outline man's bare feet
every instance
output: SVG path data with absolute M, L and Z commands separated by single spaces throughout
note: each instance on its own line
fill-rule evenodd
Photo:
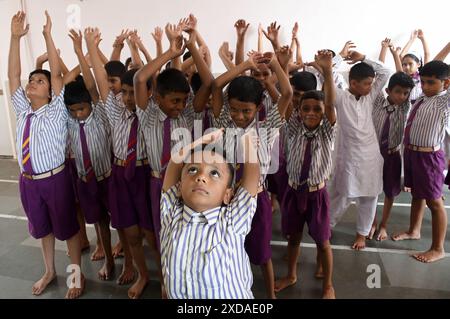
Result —
M 323 279 L 324 277 L 323 268 L 321 264 L 317 264 L 316 266 L 316 270 L 314 276 L 317 279 Z
M 104 281 L 112 279 L 112 278 L 114 271 L 115 266 L 114 262 L 110 263 L 108 263 L 105 259 L 105 261 L 101 269 L 99 270 L 98 275 L 99 279 Z
M 55 272 L 51 273 L 47 273 L 47 271 L 38 281 L 33 284 L 32 289 L 32 294 L 35 295 L 40 295 L 51 282 L 56 278 L 56 274 Z
M 422 253 L 412 255 L 415 259 L 424 263 L 429 263 L 437 261 L 445 257 L 445 253 L 444 250 L 435 250 L 431 249 L 427 251 Z
M 96 261 L 101 260 L 105 258 L 105 254 L 102 245 L 96 245 L 96 247 L 90 258 L 91 258 L 91 261 Z
M 328 286 L 324 288 L 323 291 L 322 299 L 336 299 L 335 294 L 335 292 L 333 286 Z
M 352 246 L 352 249 L 359 250 L 361 250 L 365 248 L 365 244 L 366 237 L 357 233 L 355 241 Z
M 287 276 L 275 281 L 274 287 L 274 291 L 277 292 L 279 292 L 284 289 L 288 287 L 296 284 L 297 280 L 297 278 L 295 277 L 287 277 Z
M 421 236 L 420 235 L 420 234 L 406 232 L 402 232 L 402 233 L 395 234 L 391 237 L 393 241 L 410 240 L 419 240 Z
M 366 239 L 371 240 L 372 240 L 374 235 L 376 231 L 376 225 L 372 225 L 371 229 L 369 233 L 366 237 Z
M 124 257 L 124 254 L 122 246 L 120 242 L 119 240 L 112 250 L 112 254 L 114 258 L 117 258 Z
M 84 290 L 85 286 L 85 278 L 83 274 L 81 274 L 80 282 L 80 286 L 78 287 L 73 287 L 69 288 L 66 294 L 65 298 L 68 299 L 75 299 L 79 298 L 82 294 Z M 75 277 L 74 280 L 75 282 Z
M 383 241 L 387 239 L 388 237 L 387 231 L 385 227 L 380 226 L 379 231 L 376 238 L 377 241 Z
M 124 285 L 129 284 L 134 281 L 135 275 L 135 271 L 133 266 L 125 266 L 124 264 L 121 275 L 119 277 L 116 282 L 120 285 Z
M 139 299 L 149 280 L 149 278 L 147 277 L 141 277 L 139 274 L 138 278 L 134 284 L 129 288 L 128 293 L 128 297 L 131 299 Z

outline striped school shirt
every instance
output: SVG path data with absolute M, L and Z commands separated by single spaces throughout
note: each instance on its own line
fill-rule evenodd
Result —
M 235 155 L 236 150 L 236 135 L 241 136 L 251 130 L 256 128 L 259 138 L 259 145 L 257 150 L 260 167 L 260 185 L 264 184 L 267 174 L 272 174 L 276 172 L 277 167 L 271 166 L 271 155 L 274 141 L 279 133 L 279 129 L 283 125 L 284 121 L 281 117 L 278 108 L 278 104 L 272 107 L 267 115 L 266 120 L 257 122 L 255 118 L 245 129 L 237 127 L 228 112 L 223 107 L 219 117 L 212 119 L 216 128 L 226 128 L 225 137 L 225 148 L 227 155 L 227 160 L 231 160 L 235 164 L 239 162 L 239 156 L 237 160 Z
M 388 148 L 391 149 L 396 147 L 402 143 L 403 138 L 403 134 L 406 123 L 407 118 L 411 103 L 408 98 L 402 105 L 392 105 L 384 95 L 381 91 L 380 93 L 374 102 L 372 114 L 372 117 L 376 133 L 379 142 L 380 144 L 381 138 L 382 130 L 390 108 L 393 110 L 390 116 L 389 139 L 389 144 Z
M 415 85 L 412 89 L 410 93 L 409 100 L 410 98 L 411 103 L 415 104 L 414 103 L 419 97 L 423 95 L 420 78 L 419 72 L 416 72 L 412 77 L 412 79 Z
M 92 166 L 97 177 L 105 174 L 111 170 L 111 151 L 112 147 L 110 129 L 104 104 L 100 102 L 95 105 L 93 105 L 91 113 L 85 121 L 84 129 Z M 72 117 L 69 117 L 68 128 L 71 148 L 74 155 L 78 173 L 80 177 L 87 175 L 84 168 L 83 157 L 80 135 L 80 122 Z
M 32 167 L 35 174 L 39 174 L 47 172 L 60 166 L 65 162 L 65 154 L 67 142 L 67 128 L 68 112 L 64 103 L 64 87 L 58 96 L 52 95 L 52 99 L 49 104 L 43 106 L 34 112 L 23 88 L 19 87 L 11 97 L 14 110 L 17 118 L 16 137 L 16 147 L 20 172 L 24 171 L 22 163 L 22 149 L 23 137 L 27 115 L 32 113 L 30 129 L 30 155 Z
M 253 278 L 249 259 L 244 247 L 245 237 L 250 232 L 252 219 L 255 213 L 257 200 L 249 194 L 245 188 L 240 186 L 229 205 L 218 207 L 199 213 L 184 205 L 182 199 L 177 196 L 178 189 L 176 185 L 161 194 L 161 259 L 164 282 L 168 296 L 172 299 L 253 299 L 251 290 Z
M 163 148 L 163 144 L 164 122 L 167 116 L 160 108 L 158 104 L 152 99 L 151 99 L 148 106 L 145 111 L 139 108 L 136 110 L 143 133 L 144 137 L 145 145 L 147 151 L 149 163 L 152 170 L 161 173 L 162 171 L 161 164 L 161 160 Z M 177 118 L 170 118 L 171 128 L 171 150 L 175 145 L 182 146 L 192 143 L 192 138 L 191 134 L 194 123 L 194 112 L 192 95 L 190 94 L 185 108 Z M 180 139 L 180 137 L 174 135 L 174 129 L 185 129 L 184 132 L 189 133 L 189 137 L 185 135 L 186 139 Z
M 417 146 L 426 147 L 431 147 L 439 145 L 443 142 L 445 135 L 445 131 L 449 123 L 450 112 L 449 108 L 450 104 L 450 88 L 446 91 L 444 91 L 435 96 L 429 97 L 424 96 L 417 101 L 411 110 L 423 99 L 423 102 L 416 114 L 410 129 L 410 143 Z
M 134 117 L 134 113 L 128 110 L 118 98 L 110 91 L 105 104 L 106 112 L 111 130 L 114 156 L 121 160 L 126 160 L 127 156 L 129 134 Z M 141 125 L 138 125 L 138 131 L 137 146 L 136 148 L 137 160 L 141 160 L 147 158 L 146 148 L 145 147 L 144 136 Z
M 287 171 L 289 179 L 298 184 L 302 182 L 300 178 L 308 137 L 312 138 L 311 145 L 311 164 L 307 181 L 309 186 L 317 185 L 327 180 L 331 174 L 332 164 L 332 147 L 335 137 L 335 125 L 332 125 L 325 116 L 318 127 L 312 131 L 308 130 L 300 119 L 298 113 L 294 113 L 290 118 L 286 130 L 286 138 L 287 148 L 285 149 L 287 162 Z

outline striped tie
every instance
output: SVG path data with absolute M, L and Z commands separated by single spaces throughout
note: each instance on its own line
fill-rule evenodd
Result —
M 97 192 L 97 181 L 95 177 L 95 173 L 93 167 L 90 157 L 90 154 L 88 148 L 86 136 L 84 128 L 85 124 L 86 123 L 80 123 L 80 139 L 82 151 L 83 163 L 85 173 L 86 183 L 88 184 L 88 188 L 93 195 Z
M 27 117 L 23 136 L 22 151 L 22 165 L 25 173 L 32 175 L 34 174 L 31 162 L 30 151 L 30 134 L 31 118 L 34 114 L 35 113 L 31 113 L 27 115 Z
M 409 145 L 410 143 L 410 130 L 417 111 L 422 104 L 424 100 L 422 99 L 418 102 L 417 102 L 410 114 L 407 121 L 404 132 L 404 137 L 403 142 L 405 146 Z
M 133 179 L 135 172 L 137 154 L 136 150 L 137 146 L 137 139 L 138 123 L 138 119 L 135 113 L 131 116 L 134 117 L 131 125 L 128 143 L 127 155 L 125 167 L 125 179 L 129 181 Z

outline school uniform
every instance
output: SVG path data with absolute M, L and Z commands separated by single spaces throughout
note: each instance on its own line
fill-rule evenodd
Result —
M 272 165 L 274 164 L 278 166 L 278 170 L 272 174 L 267 174 L 267 189 L 271 194 L 276 194 L 280 204 L 286 191 L 288 186 L 288 175 L 286 169 L 287 164 L 286 161 L 286 157 L 285 153 L 286 149 L 286 132 L 285 134 L 286 127 L 284 124 L 280 129 L 277 137 L 275 138 L 271 156 Z M 277 163 L 273 163 L 274 159 L 278 161 Z
M 161 195 L 161 258 L 162 270 L 166 291 L 169 298 L 178 299 L 253 299 L 252 289 L 253 279 L 249 258 L 244 248 L 244 241 L 250 230 L 252 218 L 256 209 L 256 198 L 251 196 L 245 188 L 240 187 L 229 204 L 213 208 L 203 212 L 197 212 L 185 205 L 179 196 L 176 184 Z
M 75 203 L 70 178 L 69 168 L 65 166 L 65 152 L 67 141 L 67 125 L 68 113 L 64 101 L 64 88 L 58 96 L 53 96 L 51 101 L 34 112 L 23 88 L 19 87 L 12 95 L 12 102 L 17 119 L 17 129 L 16 146 L 20 171 L 19 187 L 22 205 L 27 216 L 30 234 L 37 239 L 42 238 L 52 233 L 58 240 L 67 240 L 77 234 L 79 227 L 74 207 Z
M 413 104 L 417 101 L 419 97 L 423 95 L 421 84 L 419 71 L 418 71 L 411 76 L 411 77 L 415 85 L 412 89 L 410 93 L 409 98 L 411 102 L 411 104 Z

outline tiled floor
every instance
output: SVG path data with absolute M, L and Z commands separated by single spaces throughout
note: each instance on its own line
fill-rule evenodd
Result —
M 334 230 L 332 239 L 334 260 L 334 282 L 337 298 L 450 298 L 450 257 L 433 264 L 422 264 L 409 257 L 410 252 L 429 248 L 431 241 L 431 217 L 428 210 L 423 223 L 421 241 L 411 241 L 395 242 L 388 240 L 383 242 L 369 241 L 367 251 L 354 252 L 349 247 L 355 235 L 355 219 L 354 210 L 352 206 L 342 221 Z M 18 170 L 15 160 L 0 160 L 0 298 L 63 298 L 66 290 L 66 268 L 69 262 L 66 252 L 65 243 L 57 242 L 56 263 L 58 277 L 40 297 L 33 297 L 30 292 L 33 282 L 39 278 L 43 271 L 43 264 L 38 241 L 29 236 L 27 224 L 19 198 L 17 179 Z M 306 235 L 299 262 L 299 279 L 296 285 L 279 293 L 278 298 L 321 298 L 321 282 L 313 277 L 315 265 L 315 249 L 310 238 Z M 83 256 L 83 270 L 87 280 L 86 291 L 82 298 L 126 298 L 128 286 L 117 286 L 114 281 L 102 282 L 97 279 L 97 272 L 102 263 L 89 261 L 90 252 L 85 252 Z M 285 242 L 280 233 L 280 212 L 274 214 L 273 245 L 273 260 L 276 278 L 282 276 L 286 272 L 285 259 Z M 396 201 L 401 206 L 394 206 L 389 226 L 389 232 L 407 229 L 409 221 L 409 209 L 410 195 L 403 192 Z M 152 279 L 142 298 L 159 298 L 159 284 L 156 280 L 155 264 L 148 255 Z M 253 291 L 256 298 L 265 298 L 264 285 L 259 267 L 254 267 L 254 282 Z M 368 267 L 375 264 L 380 268 L 380 288 L 368 288 L 367 281 L 372 272 L 368 272 Z M 95 245 L 95 230 L 88 226 L 88 234 L 91 244 L 91 253 Z M 116 259 L 116 275 L 121 268 L 122 259 Z M 450 240 L 446 239 L 446 251 L 450 253 Z M 113 232 L 114 243 L 118 236 Z M 450 205 L 450 200 L 446 199 L 446 205 Z M 378 206 L 379 216 L 382 206 Z M 380 196 L 379 203 L 383 200 Z

